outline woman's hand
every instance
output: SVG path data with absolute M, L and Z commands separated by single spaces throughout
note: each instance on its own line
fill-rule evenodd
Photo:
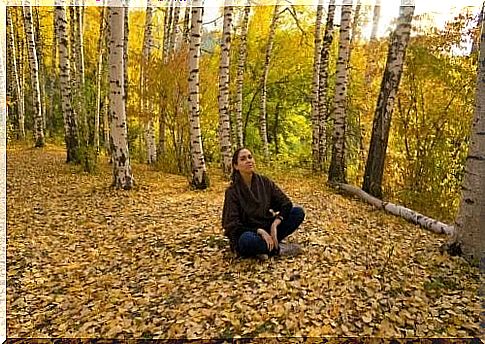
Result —
M 269 252 L 271 252 L 275 247 L 275 245 L 272 236 L 269 235 L 266 231 L 262 229 L 258 229 L 257 232 L 265 241 L 267 245 Z
M 276 249 L 278 249 L 277 229 L 277 226 L 281 223 L 281 219 L 279 218 L 275 218 L 275 219 L 271 226 L 271 236 L 274 243 L 275 250 Z

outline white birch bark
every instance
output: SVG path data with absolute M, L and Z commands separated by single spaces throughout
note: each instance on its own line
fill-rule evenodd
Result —
M 75 10 L 76 24 L 75 28 L 76 42 L 76 49 L 77 61 L 76 59 L 78 73 L 79 73 L 80 82 L 81 86 L 81 90 L 84 92 L 85 79 L 84 62 L 84 47 L 83 30 L 82 11 L 82 7 L 78 6 Z
M 370 39 L 372 40 L 376 40 L 378 31 L 380 18 L 381 4 L 381 0 L 376 0 L 374 7 L 373 15 L 372 28 Z
M 329 181 L 346 183 L 345 143 L 346 121 L 346 104 L 348 73 L 348 60 L 350 49 L 350 26 L 352 11 L 352 0 L 344 0 L 341 12 L 341 19 L 339 45 L 339 49 L 337 65 L 335 93 L 334 102 L 335 106 L 334 115 L 334 129 L 332 137 L 332 156 L 328 176 Z
M 239 54 L 239 58 L 237 70 L 237 78 L 236 85 L 237 89 L 236 94 L 235 110 L 236 114 L 236 126 L 237 148 L 243 147 L 244 143 L 243 126 L 242 111 L 243 97 L 244 71 L 246 63 L 247 55 L 247 39 L 249 16 L 250 11 L 251 7 L 249 6 L 245 6 L 241 25 L 240 45 Z
M 208 178 L 202 144 L 200 122 L 200 105 L 199 100 L 200 96 L 199 87 L 199 65 L 202 28 L 203 6 L 202 0 L 193 0 L 191 24 L 191 36 L 189 48 L 189 77 L 188 81 L 189 87 L 189 111 L 190 133 L 190 146 L 192 162 L 192 186 L 198 189 L 206 189 L 208 186 Z
M 105 26 L 105 6 L 101 7 L 100 20 L 100 24 L 98 42 L 98 56 L 96 76 L 96 112 L 95 117 L 94 140 L 94 147 L 97 154 L 100 150 L 99 138 L 100 134 L 100 127 L 101 105 L 101 89 L 103 73 L 103 64 L 105 52 L 106 33 Z
M 414 11 L 414 0 L 403 0 L 400 9 L 400 15 L 398 20 L 398 24 L 392 36 L 382 81 L 374 118 L 368 157 L 364 174 L 363 190 L 378 198 L 382 198 L 382 182 L 385 164 L 385 160 L 394 103 L 398 90 L 403 69 L 406 51 L 410 36 L 411 28 L 411 23 Z M 409 2 L 411 6 L 404 5 Z
M 166 9 L 164 21 L 164 46 L 164 62 L 166 63 L 168 60 L 171 54 L 171 42 L 172 36 L 173 14 L 173 5 L 168 5 L 170 6 Z
M 147 163 L 149 164 L 153 164 L 156 162 L 157 156 L 154 125 L 153 120 L 153 119 L 150 118 L 145 124 L 144 134 L 145 136 L 145 141 L 147 145 Z
M 179 27 L 180 5 L 181 4 L 175 3 L 174 2 L 173 19 L 173 23 L 170 42 L 171 45 L 169 49 L 170 53 L 174 53 L 176 51 L 180 48 L 180 42 L 179 38 L 181 38 Z
M 109 55 L 110 101 L 111 125 L 112 147 L 111 151 L 113 163 L 113 186 L 127 190 L 132 188 L 134 183 L 131 169 L 127 137 L 127 127 L 125 107 L 124 74 L 124 29 L 125 9 L 121 7 L 108 7 L 110 30 Z
M 68 13 L 69 31 L 68 42 L 67 44 L 69 51 L 70 80 L 71 92 L 71 105 L 76 121 L 80 143 L 83 143 L 84 131 L 83 125 L 84 123 L 82 115 L 81 91 L 80 87 L 81 83 L 77 61 L 78 59 L 78 49 L 75 47 L 76 43 L 76 27 L 77 23 L 76 16 L 76 10 L 73 5 L 74 1 L 71 0 L 71 6 L 67 6 L 66 13 Z
M 352 22 L 351 37 L 350 46 L 351 44 L 351 51 L 354 46 L 355 42 L 359 40 L 360 36 L 360 30 L 361 22 L 360 24 L 361 18 L 361 11 L 362 5 L 361 0 L 357 0 L 357 2 Z M 349 60 L 350 62 L 350 58 L 349 56 Z
M 104 128 L 103 126 L 104 132 L 103 131 L 104 137 L 104 143 L 105 151 L 109 153 L 110 157 L 111 155 L 111 142 L 110 123 L 111 123 L 109 109 L 110 108 L 109 101 L 109 96 L 108 93 L 105 97 L 103 104 L 103 121 Z
M 151 57 L 151 52 L 154 46 L 152 30 L 153 31 L 153 6 L 152 1 L 148 0 L 147 4 L 145 20 L 144 38 L 142 51 L 141 76 L 141 101 L 142 113 L 145 119 L 145 140 L 147 147 L 147 164 L 153 164 L 157 161 L 157 156 L 155 138 L 155 133 L 151 109 L 153 108 L 149 102 L 147 95 L 148 90 L 146 85 L 148 78 L 149 64 Z
M 470 145 L 465 167 L 465 174 L 462 187 L 462 193 L 461 202 L 455 222 L 456 234 L 453 239 L 451 247 L 454 248 L 472 264 L 484 266 L 485 238 L 485 123 L 485 25 L 483 19 L 481 25 L 480 46 L 478 64 L 477 82 L 475 100 L 475 111 L 472 123 L 471 132 Z
M 128 62 L 129 56 L 128 57 L 129 47 L 129 9 L 128 4 L 129 6 L 129 0 L 125 0 L 126 3 L 123 9 L 124 22 L 123 27 L 124 32 L 123 39 L 123 63 L 124 85 L 124 99 L 125 115 L 126 113 L 126 108 L 128 103 L 129 85 L 128 65 L 129 61 Z
M 41 100 L 39 78 L 39 69 L 34 35 L 32 17 L 32 7 L 28 3 L 23 7 L 24 17 L 24 22 L 26 39 L 28 46 L 28 51 L 31 74 L 31 79 L 33 94 L 34 131 L 35 147 L 44 147 L 45 143 L 44 138 L 44 128 L 41 104 Z
M 312 143 L 312 167 L 314 171 L 318 170 L 319 160 L 320 160 L 318 155 L 319 139 L 320 138 L 319 131 L 319 80 L 322 43 L 322 37 L 321 28 L 323 9 L 323 0 L 319 0 L 319 3 L 317 7 L 316 19 L 314 35 L 314 61 L 313 70 L 312 93 Z
M 59 60 L 61 104 L 64 122 L 64 131 L 67 155 L 66 162 L 72 162 L 77 163 L 79 162 L 77 122 L 71 105 L 72 99 L 70 73 L 70 65 L 68 47 L 67 23 L 67 19 L 65 7 L 62 6 L 62 2 L 58 2 L 58 6 L 55 7 L 56 29 L 57 41 L 59 45 Z
M 47 99 L 45 86 L 46 82 L 43 47 L 43 40 L 41 36 L 40 28 L 39 11 L 39 7 L 32 7 L 32 17 L 34 28 L 34 34 L 38 67 L 40 91 L 41 105 L 42 116 L 43 130 L 46 135 L 46 113 L 47 105 L 46 103 Z
M 17 138 L 22 140 L 25 139 L 25 94 L 24 87 L 25 83 L 24 70 L 24 57 L 22 52 L 24 51 L 23 46 L 23 40 L 19 34 L 20 29 L 14 30 L 13 25 L 11 29 L 12 34 L 15 41 L 14 48 L 17 55 L 18 75 L 18 103 L 18 125 Z M 14 25 L 13 21 L 15 21 L 15 25 L 20 25 L 17 10 L 14 6 L 10 8 L 12 15 L 12 24 Z M 21 14 L 22 12 L 22 8 L 20 8 Z
M 184 39 L 183 41 L 186 43 L 188 43 L 190 38 L 190 5 L 188 1 L 186 4 L 184 15 L 184 23 L 183 27 L 184 27 L 183 35 Z
M 260 114 L 259 118 L 260 126 L 260 135 L 262 144 L 263 152 L 263 156 L 265 161 L 269 161 L 268 135 L 267 134 L 267 116 L 266 112 L 267 94 L 267 82 L 268 78 L 271 59 L 271 55 L 274 42 L 275 35 L 279 9 L 279 5 L 277 3 L 274 8 L 266 49 L 265 57 L 265 61 L 263 69 L 263 73 L 261 79 L 261 83 Z
M 320 66 L 319 83 L 319 90 L 318 95 L 319 99 L 319 103 L 318 107 L 319 111 L 319 116 L 318 120 L 319 124 L 318 132 L 319 136 L 318 143 L 318 155 L 319 161 L 318 170 L 323 171 L 323 164 L 326 159 L 327 141 L 327 120 L 329 116 L 329 110 L 327 104 L 328 78 L 329 56 L 333 39 L 334 27 L 334 19 L 336 7 L 335 4 L 335 0 L 330 0 L 328 7 L 326 23 L 321 52 Z
M 223 174 L 228 178 L 232 170 L 231 137 L 231 133 L 229 111 L 229 74 L 230 60 L 231 38 L 232 22 L 233 8 L 229 5 L 229 1 L 226 0 L 224 8 L 223 35 L 221 45 L 221 52 L 219 72 L 219 93 L 218 97 L 219 113 L 219 132 L 220 146 L 222 158 L 222 168 Z
M 14 31 L 13 20 L 13 8 L 7 11 L 7 27 L 9 32 L 10 40 L 9 38 L 11 57 L 12 55 L 12 61 L 14 77 L 14 88 L 16 96 L 17 107 L 18 131 L 18 138 L 22 140 L 25 138 L 24 115 L 24 99 L 23 88 L 22 86 L 17 63 L 17 55 L 16 42 L 17 42 Z
M 453 227 L 423 215 L 410 209 L 389 202 L 385 202 L 370 195 L 358 188 L 351 185 L 340 183 L 335 183 L 335 186 L 354 196 L 356 196 L 371 204 L 377 208 L 382 209 L 389 213 L 403 218 L 408 221 L 418 225 L 435 233 L 440 234 L 452 235 L 455 231 Z

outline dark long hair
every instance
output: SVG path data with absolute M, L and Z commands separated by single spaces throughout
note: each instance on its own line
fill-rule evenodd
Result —
M 241 147 L 237 149 L 236 150 L 233 155 L 231 164 L 232 170 L 231 177 L 230 175 L 231 183 L 234 184 L 237 180 L 237 179 L 240 175 L 239 171 L 234 168 L 235 164 L 236 166 L 238 162 L 238 157 L 240 152 L 245 149 L 249 149 L 245 147 Z

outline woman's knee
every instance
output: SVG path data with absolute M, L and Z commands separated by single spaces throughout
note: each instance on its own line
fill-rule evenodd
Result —
M 305 213 L 304 209 L 300 206 L 298 205 L 294 205 L 291 211 L 292 215 L 296 218 L 302 223 L 305 217 Z
M 241 251 L 245 251 L 249 249 L 253 245 L 256 238 L 254 237 L 256 236 L 255 233 L 249 232 L 245 232 L 239 237 L 238 244 L 239 248 Z

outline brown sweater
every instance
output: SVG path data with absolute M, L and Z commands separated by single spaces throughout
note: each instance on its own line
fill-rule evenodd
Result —
M 292 202 L 275 183 L 268 178 L 264 176 L 254 173 L 252 179 L 250 189 L 244 182 L 239 174 L 236 175 L 236 180 L 226 189 L 222 218 L 222 225 L 225 231 L 225 235 L 230 239 L 232 249 L 238 251 L 238 242 L 239 238 L 244 231 L 256 232 L 258 228 L 269 230 L 275 217 L 270 211 L 278 212 L 283 219 L 287 218 L 292 208 Z

